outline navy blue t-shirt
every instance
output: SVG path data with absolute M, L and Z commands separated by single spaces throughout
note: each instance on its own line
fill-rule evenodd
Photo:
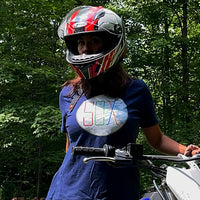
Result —
M 118 168 L 114 168 L 104 162 L 95 161 L 91 161 L 86 164 L 83 161 L 83 156 L 72 155 L 71 150 L 73 146 L 82 146 L 101 147 L 105 144 L 121 147 L 125 146 L 129 143 L 135 143 L 139 131 L 139 127 L 145 128 L 150 127 L 158 123 L 154 108 L 151 94 L 146 84 L 141 80 L 133 80 L 133 82 L 129 82 L 124 94 L 121 98 L 113 98 L 102 95 L 97 96 L 87 99 L 85 95 L 82 95 L 79 99 L 72 112 L 68 112 L 68 108 L 73 98 L 73 94 L 70 98 L 67 94 L 71 91 L 71 86 L 64 87 L 60 94 L 60 108 L 62 115 L 62 131 L 68 133 L 70 141 L 70 145 L 63 162 L 60 168 L 54 177 L 52 182 L 46 200 L 120 200 L 124 199 L 129 200 L 137 200 L 139 197 L 139 173 L 137 167 Z M 64 119 L 67 114 L 67 120 Z

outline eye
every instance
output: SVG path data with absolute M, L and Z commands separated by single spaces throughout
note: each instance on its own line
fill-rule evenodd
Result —
M 78 40 L 78 46 L 83 46 L 85 44 L 84 40 L 80 40 L 82 39 Z
M 93 44 L 97 44 L 102 43 L 102 42 L 101 38 L 100 38 L 96 36 L 95 36 L 91 38 L 91 43 Z

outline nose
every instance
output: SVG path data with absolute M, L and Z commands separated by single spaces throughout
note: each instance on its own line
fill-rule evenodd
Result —
M 90 53 L 91 49 L 91 47 L 89 43 L 90 42 L 85 42 L 85 43 L 82 48 L 83 53 L 87 53 L 85 54 Z

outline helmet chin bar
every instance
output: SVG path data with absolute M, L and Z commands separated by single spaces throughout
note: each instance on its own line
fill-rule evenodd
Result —
M 101 66 L 100 62 L 98 61 L 100 60 L 98 60 L 85 64 L 74 64 L 76 65 L 71 64 L 72 67 L 78 74 L 82 79 L 91 79 L 99 75 L 100 74 L 100 70 L 99 70 Z
M 81 65 L 91 63 L 103 57 L 104 55 L 104 53 L 103 52 L 95 54 L 87 54 L 75 55 L 69 51 L 67 51 L 66 60 L 71 64 L 81 66 Z

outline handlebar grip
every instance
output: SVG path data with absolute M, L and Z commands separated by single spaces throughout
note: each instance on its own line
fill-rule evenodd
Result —
M 92 156 L 105 156 L 106 152 L 105 154 L 105 148 L 101 148 L 89 147 L 75 146 L 77 147 L 72 147 L 72 153 L 73 155 L 77 155 Z

